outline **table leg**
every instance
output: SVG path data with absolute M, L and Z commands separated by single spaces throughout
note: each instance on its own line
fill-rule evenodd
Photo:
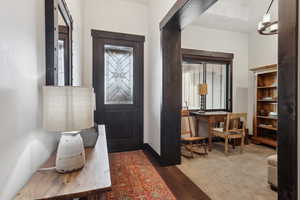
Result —
M 212 134 L 212 128 L 213 128 L 211 119 L 209 119 L 208 122 L 208 149 L 210 153 L 212 150 L 212 136 L 213 132 Z
M 228 155 L 228 137 L 226 135 L 225 140 L 225 155 Z
M 199 128 L 199 121 L 197 117 L 195 117 L 195 127 L 194 125 L 195 129 L 195 135 L 196 137 L 199 136 L 199 132 L 198 134 Z
M 245 138 L 243 135 L 241 139 L 241 144 L 240 149 L 241 147 L 240 152 L 243 153 L 245 142 Z

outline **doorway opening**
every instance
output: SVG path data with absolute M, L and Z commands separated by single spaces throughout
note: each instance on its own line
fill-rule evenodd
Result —
M 298 5 L 297 0 L 287 1 L 279 0 L 278 6 L 279 14 L 278 52 L 278 133 L 278 165 L 278 199 L 297 199 L 297 179 L 298 175 L 297 160 L 297 100 L 298 78 Z M 163 53 L 163 100 L 161 114 L 161 159 L 165 165 L 181 164 L 180 144 L 182 93 L 182 73 L 181 50 L 181 42 L 182 30 L 198 16 L 200 15 L 216 2 L 215 0 L 206 1 L 186 0 L 177 2 L 166 16 L 161 23 L 162 55 Z M 201 35 L 198 40 L 201 41 Z

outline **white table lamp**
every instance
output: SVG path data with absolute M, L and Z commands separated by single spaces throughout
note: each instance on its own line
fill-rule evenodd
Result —
M 80 130 L 93 127 L 94 121 L 93 116 L 95 105 L 93 88 L 71 87 L 66 87 L 44 86 L 43 89 L 43 127 L 48 131 L 56 133 L 59 132 L 62 134 L 58 145 L 56 161 L 56 172 L 63 173 L 71 172 L 83 168 L 85 161 L 85 153 L 82 139 L 80 133 L 79 135 Z

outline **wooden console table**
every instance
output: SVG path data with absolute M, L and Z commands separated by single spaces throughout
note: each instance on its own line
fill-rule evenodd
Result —
M 82 170 L 67 174 L 58 174 L 55 170 L 45 171 L 37 171 L 31 178 L 19 193 L 15 197 L 16 200 L 34 200 L 38 199 L 57 200 L 70 200 L 74 198 L 78 198 L 86 200 L 104 200 L 106 196 L 105 193 L 111 190 L 111 181 L 109 164 L 105 131 L 100 128 L 98 140 L 95 148 L 86 148 L 86 165 Z M 49 159 L 42 167 L 45 168 L 54 166 L 55 162 L 55 153 Z
M 194 116 L 195 116 L 196 122 L 195 130 L 196 134 L 198 134 L 198 130 L 199 120 L 203 120 L 207 122 L 208 124 L 208 141 L 209 151 L 213 150 L 212 149 L 212 136 L 213 138 L 212 128 L 214 128 L 214 124 L 217 122 L 224 122 L 225 117 L 227 116 L 228 112 L 191 112 L 191 115 Z

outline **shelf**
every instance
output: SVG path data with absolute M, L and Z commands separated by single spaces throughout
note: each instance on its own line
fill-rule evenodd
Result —
M 273 147 L 277 147 L 277 141 L 269 138 L 261 137 L 253 137 L 250 139 L 252 139 L 254 143 L 259 144 L 261 143 L 272 146 Z
M 269 130 L 278 131 L 278 129 L 273 127 L 268 127 L 258 126 L 258 128 L 266 129 Z
M 277 64 L 274 64 L 270 65 L 256 67 L 252 67 L 251 66 L 250 71 L 258 72 L 262 71 L 277 70 Z
M 277 99 L 259 99 L 256 101 L 261 102 L 277 102 Z
M 260 86 L 256 88 L 260 89 L 264 89 L 277 88 L 277 86 Z
M 264 116 L 257 116 L 257 118 L 268 119 L 278 120 L 278 117 Z

